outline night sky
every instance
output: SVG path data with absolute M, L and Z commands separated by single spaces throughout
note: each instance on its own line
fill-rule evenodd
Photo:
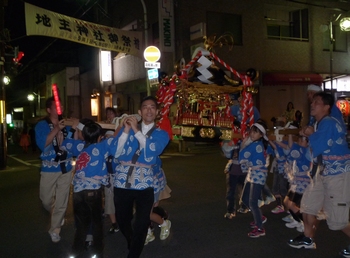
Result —
M 79 44 L 59 39 L 55 39 L 50 37 L 38 36 L 26 36 L 24 5 L 24 1 L 20 0 L 8 0 L 8 4 L 4 9 L 4 21 L 5 29 L 9 30 L 10 36 L 10 40 L 6 43 L 9 49 L 18 46 L 20 51 L 24 51 L 24 56 L 20 62 L 21 64 L 17 69 L 17 76 L 9 71 L 9 76 L 11 73 L 11 83 L 6 88 L 7 105 L 12 106 L 20 106 L 28 100 L 26 100 L 27 94 L 31 92 L 30 78 L 34 70 L 39 68 L 47 63 L 53 63 L 60 64 L 67 63 L 67 55 L 63 54 L 79 47 Z M 65 15 L 89 21 L 92 19 L 89 11 L 91 6 L 99 1 L 79 0 L 28 0 L 26 2 L 48 10 L 64 14 Z
M 11 38 L 10 45 L 15 46 L 19 46 L 21 51 L 25 52 L 25 57 L 22 61 L 23 65 L 27 64 L 32 58 L 36 57 L 38 53 L 42 51 L 53 39 L 53 38 L 38 36 L 26 36 L 25 24 L 24 1 L 18 0 L 8 0 L 8 6 L 4 8 L 5 16 L 5 28 L 9 29 Z M 89 12 L 85 12 L 90 6 L 79 6 L 79 3 L 84 1 L 62 0 L 28 0 L 26 2 L 48 10 L 64 14 L 65 15 L 79 18 L 84 13 L 84 20 L 90 20 Z M 85 1 L 89 3 L 93 1 Z

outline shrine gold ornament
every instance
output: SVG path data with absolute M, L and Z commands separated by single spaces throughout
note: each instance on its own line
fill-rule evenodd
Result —
M 203 138 L 214 138 L 215 136 L 215 132 L 213 128 L 201 128 L 199 132 L 200 136 Z
M 222 35 L 218 37 L 217 38 L 216 34 L 213 35 L 208 37 L 206 36 L 203 37 L 204 41 L 204 45 L 207 50 L 213 52 L 215 52 L 215 47 L 219 47 L 228 46 L 230 52 L 232 49 L 234 44 L 234 40 L 232 34 L 230 33 L 226 33 Z

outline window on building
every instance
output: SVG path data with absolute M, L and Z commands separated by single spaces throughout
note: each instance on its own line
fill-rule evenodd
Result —
M 241 15 L 236 14 L 224 13 L 214 12 L 208 11 L 207 14 L 207 36 L 209 37 L 215 35 L 218 37 L 225 34 L 226 33 L 230 33 L 233 37 L 234 45 L 242 45 L 242 20 Z
M 342 52 L 346 52 L 347 50 L 347 36 L 346 32 L 341 30 L 339 26 L 340 25 L 333 25 L 332 28 L 333 36 L 333 40 L 334 38 L 333 44 L 331 44 L 331 37 L 329 29 L 329 26 L 325 26 L 323 38 L 323 50 L 325 51 L 329 51 L 331 46 L 332 45 L 332 50 L 335 51 Z
M 346 77 L 334 78 L 333 79 L 333 83 L 331 86 L 331 80 L 325 81 L 325 89 L 329 89 L 330 90 L 331 88 L 336 90 L 339 92 L 349 92 L 350 90 L 350 76 L 344 76 Z
M 268 9 L 265 12 L 265 18 L 267 26 L 267 35 L 269 39 L 285 40 L 302 41 L 308 41 L 309 39 L 308 9 L 290 10 L 283 9 L 279 10 L 266 8 Z

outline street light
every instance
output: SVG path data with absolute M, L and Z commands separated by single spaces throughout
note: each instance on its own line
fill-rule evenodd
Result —
M 350 17 L 343 17 L 345 18 L 341 19 L 339 25 L 340 25 L 340 29 L 343 31 L 350 31 Z
M 33 106 L 33 112 L 31 111 L 31 117 L 36 117 L 36 103 L 34 102 L 35 98 L 35 95 L 33 94 L 29 94 L 28 93 L 27 98 L 29 102 L 29 106 L 30 110 L 32 109 L 32 104 Z
M 10 78 L 8 76 L 4 76 L 3 79 L 3 81 L 5 85 L 9 85 L 10 82 Z
M 34 100 L 35 96 L 32 94 L 28 94 L 27 98 L 29 102 L 30 100 L 31 102 Z

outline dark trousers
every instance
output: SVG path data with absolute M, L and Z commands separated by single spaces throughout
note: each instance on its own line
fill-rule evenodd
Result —
M 264 200 L 264 196 L 265 198 L 268 197 L 273 197 L 273 195 L 270 189 L 266 183 L 265 184 L 263 187 L 262 191 L 262 195 L 261 200 Z
M 279 195 L 282 197 L 282 201 L 284 198 L 287 194 L 289 186 L 288 180 L 285 178 L 284 174 L 280 174 L 277 169 L 277 171 L 274 171 L 273 180 L 273 186 L 272 191 L 274 195 Z
M 258 205 L 258 201 L 261 196 L 262 191 L 264 187 L 264 185 L 257 184 L 248 182 L 246 182 L 244 186 L 243 192 L 242 201 L 245 205 L 249 205 L 249 209 L 250 208 L 253 215 L 255 224 L 258 228 L 262 228 L 262 214 L 260 209 Z
M 149 188 L 142 190 L 125 189 L 119 188 L 114 188 L 114 200 L 116 211 L 116 216 L 117 220 L 120 230 L 126 239 L 128 244 L 129 251 L 128 258 L 139 258 L 143 249 L 147 234 L 149 223 L 150 225 L 150 213 L 153 205 L 154 199 L 154 188 Z M 132 225 L 133 213 L 133 208 L 135 204 L 135 216 L 134 225 Z
M 246 175 L 235 175 L 227 173 L 226 175 L 227 193 L 226 191 L 227 208 L 227 212 L 230 213 L 234 213 L 232 212 L 236 211 L 236 197 L 235 192 L 236 194 L 236 189 L 238 185 L 242 187 L 243 188 L 244 183 Z
M 103 254 L 103 236 L 102 213 L 102 189 L 96 190 L 86 190 L 79 192 L 73 194 L 73 205 L 76 223 L 76 229 L 73 246 L 73 252 L 78 254 L 85 251 L 85 240 L 88 233 L 91 225 L 93 226 L 93 249 L 99 254 Z

